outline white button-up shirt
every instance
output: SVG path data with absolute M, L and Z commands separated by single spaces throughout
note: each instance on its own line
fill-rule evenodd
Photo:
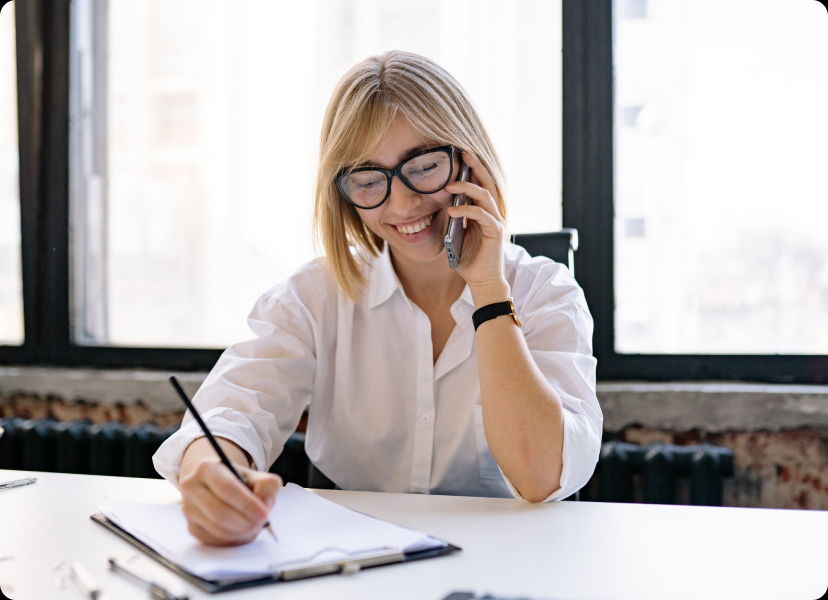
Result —
M 340 290 L 322 259 L 311 261 L 285 282 L 265 293 L 256 303 L 247 321 L 256 337 L 231 346 L 222 355 L 193 399 L 213 434 L 231 440 L 249 453 L 259 470 L 267 470 L 279 455 L 305 409 L 309 409 L 305 448 L 312 463 L 342 489 L 502 497 L 520 496 L 502 473 L 489 450 L 485 436 L 472 320 L 473 302 L 468 286 L 450 308 L 456 324 L 435 364 L 428 316 L 405 296 L 387 250 L 366 264 L 366 288 L 361 302 L 355 303 Z M 504 269 L 532 357 L 562 401 L 564 420 L 562 487 L 547 500 L 563 499 L 581 488 L 589 479 L 598 460 L 603 420 L 595 392 L 595 361 L 591 352 L 592 321 L 582 291 L 566 268 L 546 258 L 531 258 L 521 247 L 507 244 Z M 176 485 L 183 451 L 202 432 L 188 414 L 180 430 L 165 441 L 153 458 L 157 472 Z

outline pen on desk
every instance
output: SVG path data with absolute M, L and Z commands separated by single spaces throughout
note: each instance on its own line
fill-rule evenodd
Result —
M 0 482 L 0 489 L 8 489 L 27 485 L 35 483 L 38 479 L 35 477 L 28 477 L 15 480 Z
M 146 586 L 149 593 L 150 598 L 154 600 L 188 600 L 187 595 L 177 595 L 158 583 L 144 578 L 121 564 L 115 559 L 110 557 L 108 560 L 110 569 L 115 572 L 125 576 L 142 585 Z
M 97 600 L 100 594 L 100 590 L 95 582 L 89 573 L 83 565 L 76 561 L 72 561 L 69 568 L 70 575 L 72 579 L 76 583 L 86 596 L 92 600 Z
M 212 434 L 196 409 L 178 382 L 174 375 L 169 378 L 169 379 L 174 388 L 199 425 L 208 440 L 218 455 L 222 463 L 245 485 L 248 484 L 235 468 Z M 264 526 L 272 536 L 275 541 L 279 541 L 268 520 Z

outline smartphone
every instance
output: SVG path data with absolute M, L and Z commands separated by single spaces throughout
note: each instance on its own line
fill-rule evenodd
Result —
M 449 265 L 454 270 L 460 261 L 460 257 L 461 253 L 465 230 L 465 221 L 461 218 L 458 219 L 449 217 L 446 232 L 444 238 L 444 245 L 446 249 Z M 456 181 L 468 181 L 470 176 L 470 168 L 460 161 L 458 175 Z M 467 204 L 467 198 L 463 193 L 452 196 L 451 206 L 455 206 Z

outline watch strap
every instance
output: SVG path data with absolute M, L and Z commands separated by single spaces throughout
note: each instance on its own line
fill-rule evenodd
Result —
M 472 319 L 475 331 L 483 323 L 487 321 L 503 315 L 510 315 L 519 328 L 521 324 L 517 316 L 513 301 L 510 297 L 507 301 L 494 303 L 483 306 L 474 311 L 472 315 Z

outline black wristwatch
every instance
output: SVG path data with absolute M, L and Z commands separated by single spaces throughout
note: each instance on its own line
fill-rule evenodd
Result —
M 483 306 L 478 309 L 473 313 L 472 318 L 475 331 L 483 323 L 487 321 L 503 315 L 510 315 L 518 327 L 521 327 L 521 323 L 517 316 L 515 306 L 512 298 L 503 302 L 499 302 Z

